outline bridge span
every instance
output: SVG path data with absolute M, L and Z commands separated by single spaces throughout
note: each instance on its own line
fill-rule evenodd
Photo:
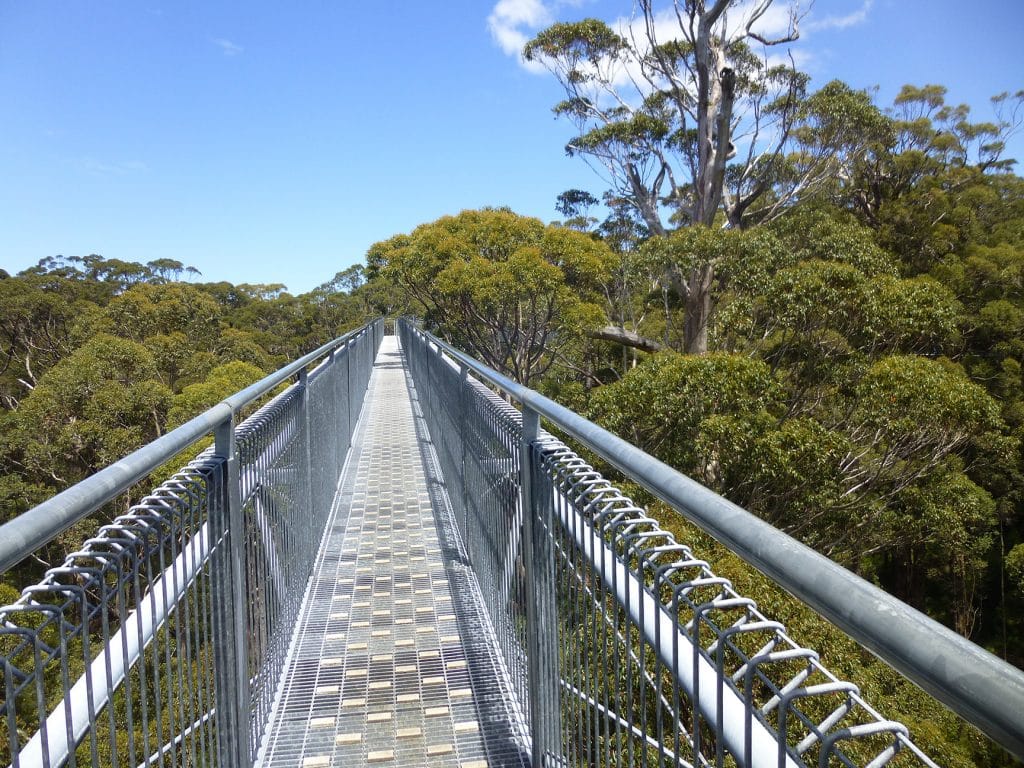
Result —
M 0 611 L 0 765 L 27 766 L 461 766 L 935 766 L 905 726 L 888 718 L 771 617 L 579 455 L 585 450 L 689 519 L 1019 757 L 1024 756 L 1024 675 L 594 424 L 504 377 L 403 320 L 391 336 L 378 321 L 326 345 L 0 528 L 0 572 L 20 573 L 19 563 L 59 538 L 69 556 Z M 145 477 L 168 478 L 137 504 L 96 531 L 82 522 Z

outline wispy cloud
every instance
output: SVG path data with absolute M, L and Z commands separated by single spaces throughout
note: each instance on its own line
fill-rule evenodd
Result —
M 804 25 L 805 30 L 810 32 L 831 29 L 841 30 L 864 23 L 867 19 L 875 0 L 863 0 L 862 5 L 857 10 L 841 16 L 826 16 L 819 19 L 811 17 Z
M 124 161 L 104 161 L 91 156 L 86 156 L 76 161 L 80 168 L 89 173 L 102 176 L 123 176 L 131 174 L 142 173 L 148 171 L 148 167 L 144 162 L 136 160 Z
M 215 38 L 211 41 L 221 49 L 222 53 L 227 57 L 232 57 L 240 54 L 244 51 L 243 47 L 225 38 Z

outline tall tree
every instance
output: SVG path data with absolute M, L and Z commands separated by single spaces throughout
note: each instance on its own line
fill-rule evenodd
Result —
M 637 0 L 637 15 L 618 33 L 597 19 L 555 24 L 538 34 L 524 49 L 526 59 L 543 63 L 561 83 L 568 97 L 555 107 L 555 113 L 573 120 L 580 133 L 566 149 L 603 169 L 618 196 L 636 208 L 653 235 L 665 235 L 673 225 L 713 226 L 721 213 L 727 226 L 740 227 L 777 217 L 792 203 L 831 178 L 860 153 L 865 131 L 880 117 L 867 96 L 834 82 L 814 95 L 807 94 L 808 78 L 790 63 L 777 63 L 776 49 L 798 38 L 799 3 L 787 5 L 782 26 L 773 29 L 768 20 L 778 18 L 775 0 L 744 2 L 737 0 L 675 0 L 668 4 Z M 685 350 L 705 352 L 716 264 L 707 261 L 695 264 L 685 275 L 673 270 L 665 277 L 686 302 Z

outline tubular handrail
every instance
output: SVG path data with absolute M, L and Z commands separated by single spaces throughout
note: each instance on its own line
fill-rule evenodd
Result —
M 412 328 L 432 344 L 493 387 L 544 418 L 594 452 L 845 632 L 875 655 L 978 728 L 1018 758 L 1024 759 L 1024 673 L 973 643 L 643 451 L 566 408 L 481 363 L 422 329 Z
M 606 587 L 626 609 L 632 619 L 661 658 L 670 661 L 694 659 L 699 675 L 690 664 L 684 663 L 677 666 L 678 680 L 700 709 L 708 722 L 714 722 L 719 707 L 723 712 L 724 727 L 722 737 L 739 765 L 796 767 L 796 763 L 784 752 L 782 762 L 776 762 L 777 737 L 757 719 L 746 724 L 744 701 L 727 687 L 719 686 L 712 663 L 700 654 L 683 628 L 675 624 L 669 610 L 644 589 L 642 584 L 617 557 L 613 549 L 578 511 L 559 505 L 562 528 L 570 532 L 578 548 L 594 566 Z M 660 629 L 661 622 L 670 629 Z M 750 737 L 749 748 L 745 740 Z
M 290 378 L 313 362 L 333 352 L 374 327 L 374 322 L 343 335 L 236 393 L 187 422 L 6 523 L 0 526 L 0 574 L 4 573 L 32 552 L 36 551 L 71 526 L 120 494 L 230 419 L 239 411 Z

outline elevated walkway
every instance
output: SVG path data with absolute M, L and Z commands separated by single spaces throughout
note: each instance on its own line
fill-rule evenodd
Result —
M 258 764 L 310 768 L 369 764 L 477 768 L 528 765 L 523 718 L 514 708 L 515 701 L 458 536 L 430 442 L 396 337 L 386 336 L 376 359 L 363 411 L 299 619 Z
M 626 765 L 698 767 L 937 766 L 900 723 L 875 710 L 854 684 L 832 674 L 816 651 L 801 644 L 584 458 L 589 452 L 699 526 L 1015 754 L 1024 757 L 1024 674 L 573 412 L 501 375 L 405 320 L 390 337 L 380 319 L 320 347 L 0 528 L 0 575 L 191 448 L 195 457 L 0 610 L 0 764 L 16 768 L 172 766 L 453 766 L 457 768 Z

